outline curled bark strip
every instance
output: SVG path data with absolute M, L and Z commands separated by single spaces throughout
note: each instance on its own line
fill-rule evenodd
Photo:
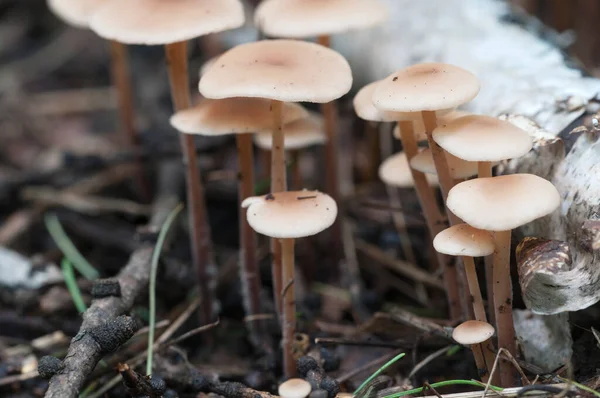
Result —
M 555 309 L 583 305 L 579 301 L 598 293 L 582 290 L 583 286 L 589 286 L 590 276 L 586 269 L 573 268 L 573 261 L 569 245 L 565 242 L 540 238 L 526 238 L 516 247 L 517 266 L 519 274 L 519 279 L 525 303 L 534 313 L 543 314 L 551 314 Z

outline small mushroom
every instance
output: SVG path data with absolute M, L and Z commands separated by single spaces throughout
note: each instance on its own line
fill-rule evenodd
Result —
M 512 175 L 487 178 L 480 178 L 463 182 L 451 189 L 447 201 L 447 208 L 467 223 L 476 228 L 495 232 L 495 248 L 493 260 L 494 298 L 499 347 L 507 349 L 511 354 L 516 355 L 516 345 L 512 313 L 512 295 L 510 273 L 510 260 L 511 230 L 553 212 L 560 204 L 560 196 L 557 190 L 549 181 L 531 174 L 516 174 Z M 509 385 L 513 383 L 514 372 L 509 364 L 501 362 L 500 373 L 502 384 Z
M 421 112 L 429 144 L 432 151 L 444 199 L 454 183 L 448 170 L 443 150 L 438 146 L 432 138 L 432 133 L 437 125 L 437 118 L 436 111 L 455 108 L 471 100 L 478 94 L 480 87 L 479 81 L 472 73 L 453 65 L 437 63 L 427 63 L 414 65 L 403 69 L 389 76 L 378 84 L 372 98 L 374 106 L 382 111 L 405 112 Z M 452 220 L 453 215 L 449 215 L 452 223 L 458 223 L 458 220 Z
M 459 325 L 453 330 L 452 337 L 457 343 L 470 346 L 474 354 L 475 358 L 483 358 L 483 351 L 490 351 L 489 349 L 484 350 L 483 345 L 493 336 L 495 331 L 493 326 L 486 322 L 474 320 L 470 320 Z M 491 357 L 486 357 L 486 362 L 477 362 L 478 372 L 482 380 L 488 380 L 495 359 L 492 355 Z
M 495 248 L 493 235 L 490 232 L 474 228 L 466 224 L 458 224 L 443 231 L 436 236 L 433 241 L 433 245 L 436 251 L 448 255 L 461 257 L 464 265 L 467 278 L 471 301 L 475 316 L 475 320 L 483 322 L 487 322 L 485 310 L 473 257 L 480 257 L 487 256 L 493 253 Z M 475 359 L 479 369 L 484 368 L 487 361 L 490 366 L 494 359 L 493 353 L 488 349 L 483 349 L 483 352 L 479 351 L 474 351 Z M 488 377 L 482 375 L 482 381 L 487 382 Z
M 221 55 L 216 64 L 201 77 L 199 85 L 200 94 L 208 98 L 219 99 L 237 97 L 265 98 L 271 100 L 272 131 L 271 176 L 271 192 L 282 192 L 288 190 L 285 171 L 285 149 L 282 113 L 282 101 L 293 102 L 313 102 L 318 103 L 329 102 L 342 96 L 350 90 L 352 82 L 351 70 L 346 60 L 339 54 L 318 44 L 289 40 L 265 40 L 239 45 Z M 281 308 L 279 291 L 283 288 L 281 280 L 281 249 L 277 241 L 272 241 L 273 262 L 272 269 L 276 304 Z M 284 360 L 285 374 L 291 376 L 294 372 L 294 361 L 288 356 L 292 353 L 285 352 Z
M 411 170 L 406 153 L 404 152 L 399 152 L 384 160 L 384 161 L 379 168 L 379 177 L 385 184 L 400 188 L 415 188 L 415 182 L 412 177 Z M 432 188 L 438 186 L 438 180 L 432 172 L 431 174 L 425 174 L 427 182 Z
M 249 223 L 256 232 L 280 240 L 282 249 L 282 290 L 275 292 L 279 295 L 283 295 L 283 335 L 284 367 L 287 375 L 292 376 L 296 373 L 295 368 L 296 364 L 292 355 L 292 349 L 295 326 L 296 308 L 294 294 L 294 245 L 295 239 L 314 235 L 330 227 L 335 221 L 337 214 L 337 204 L 330 196 L 317 191 L 304 191 L 276 192 L 265 196 L 247 198 L 242 203 L 242 207 L 247 208 L 247 218 Z
M 508 122 L 493 117 L 477 115 L 470 115 L 449 121 L 442 122 L 432 133 L 433 138 L 446 152 L 464 160 L 478 163 L 480 177 L 492 177 L 492 163 L 508 159 L 516 158 L 524 155 L 530 151 L 534 142 L 527 132 Z
M 311 384 L 303 379 L 297 378 L 292 378 L 282 383 L 278 388 L 278 393 L 281 398 L 305 398 L 309 396 L 312 390 Z

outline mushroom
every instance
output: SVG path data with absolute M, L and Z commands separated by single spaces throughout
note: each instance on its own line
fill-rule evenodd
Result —
M 404 152 L 399 152 L 384 160 L 379 168 L 379 177 L 385 184 L 400 188 L 415 188 L 415 182 L 412 176 L 411 170 L 406 153 Z M 425 174 L 427 183 L 432 187 L 438 186 L 438 181 L 434 173 Z
M 433 131 L 432 136 L 436 143 L 448 153 L 466 161 L 478 162 L 479 178 L 492 177 L 492 163 L 525 155 L 530 151 L 534 142 L 527 132 L 511 123 L 493 117 L 477 115 L 470 115 L 450 120 L 445 120 Z
M 304 180 L 299 165 L 302 154 L 302 150 L 317 145 L 321 145 L 325 143 L 327 138 L 324 132 L 324 122 L 323 117 L 319 114 L 312 112 L 306 117 L 299 119 L 284 125 L 285 149 L 289 151 L 292 159 L 292 184 L 295 189 L 304 189 Z M 254 135 L 254 141 L 255 145 L 264 151 L 271 151 L 272 147 L 272 134 L 271 130 L 265 130 Z
M 453 109 L 471 100 L 478 94 L 480 87 L 478 79 L 471 73 L 463 69 L 452 65 L 436 63 L 427 63 L 414 65 L 396 72 L 380 82 L 377 86 L 372 98 L 375 107 L 385 112 L 420 112 L 422 115 L 430 148 L 431 148 L 444 200 L 454 183 L 447 166 L 443 150 L 436 144 L 431 135 L 437 124 L 437 116 L 436 111 Z M 450 223 L 455 224 L 461 222 L 449 213 Z
M 140 150 L 140 138 L 135 127 L 133 97 L 126 47 L 120 42 L 113 40 L 109 40 L 112 77 L 116 90 L 122 127 L 122 138 L 127 146 L 136 152 Z M 69 25 L 88 30 L 91 17 L 99 8 L 105 4 L 105 0 L 47 0 L 47 5 L 51 11 Z M 144 199 L 148 199 L 150 194 L 148 183 L 144 175 L 141 161 L 138 159 L 136 182 L 139 192 Z
M 452 333 L 452 337 L 457 343 L 470 346 L 475 356 L 479 374 L 484 382 L 488 379 L 492 367 L 495 360 L 493 356 L 490 358 L 486 358 L 486 362 L 481 362 L 483 355 L 483 349 L 482 345 L 492 337 L 495 331 L 493 326 L 486 322 L 475 320 L 469 320 L 457 326 Z M 480 358 L 478 363 L 477 358 Z
M 280 240 L 282 249 L 283 281 L 282 290 L 275 293 L 283 295 L 283 334 L 284 368 L 286 376 L 291 377 L 296 373 L 296 365 L 292 353 L 292 347 L 295 330 L 296 307 L 294 293 L 294 240 L 300 238 L 314 235 L 330 227 L 335 221 L 337 214 L 337 206 L 335 201 L 329 196 L 320 192 L 303 190 L 305 191 L 295 191 L 272 193 L 265 196 L 247 198 L 242 203 L 242 207 L 247 208 L 247 214 L 248 222 L 256 232 Z
M 190 108 L 191 102 L 188 79 L 187 41 L 200 36 L 240 27 L 245 19 L 242 3 L 238 0 L 183 0 L 179 1 L 147 0 L 107 1 L 93 15 L 90 21 L 90 28 L 102 37 L 128 44 L 155 45 L 164 45 L 166 54 L 173 103 L 176 111 Z M 187 189 L 191 235 L 192 258 L 197 271 L 198 283 L 202 299 L 201 322 L 208 323 L 214 318 L 212 292 L 214 283 L 208 268 L 212 262 L 211 241 L 202 184 L 199 172 L 193 135 L 180 134 L 180 138 L 186 172 Z
M 517 174 L 503 176 L 470 180 L 458 184 L 450 190 L 447 201 L 447 208 L 473 227 L 495 232 L 495 250 L 493 256 L 494 301 L 495 305 L 496 326 L 498 333 L 498 347 L 507 349 L 511 354 L 516 355 L 516 346 L 512 313 L 512 295 L 510 273 L 510 260 L 511 230 L 553 212 L 560 204 L 560 196 L 557 190 L 549 181 L 531 174 Z M 514 369 L 501 361 L 500 376 L 503 385 L 513 385 Z
M 436 251 L 448 255 L 461 257 L 465 268 L 471 300 L 475 316 L 475 320 L 482 322 L 487 322 L 486 315 L 473 257 L 478 257 L 487 256 L 493 253 L 495 248 L 494 239 L 491 233 L 487 231 L 478 229 L 466 224 L 458 224 L 447 229 L 439 233 L 433 240 L 433 245 Z M 479 369 L 485 368 L 486 361 L 490 367 L 494 360 L 494 356 L 491 350 L 487 349 L 475 351 L 474 352 L 476 362 Z M 481 373 L 483 381 L 487 382 L 488 376 Z
M 278 393 L 281 398 L 305 398 L 309 396 L 312 390 L 312 386 L 309 382 L 303 379 L 297 378 L 292 378 L 282 383 L 278 388 Z
M 271 99 L 272 124 L 272 143 L 271 192 L 284 192 L 287 188 L 285 169 L 285 149 L 282 116 L 282 101 L 324 103 L 339 98 L 350 90 L 352 82 L 351 70 L 346 60 L 339 54 L 318 44 L 289 40 L 265 40 L 237 46 L 221 55 L 218 60 L 200 79 L 199 88 L 201 94 L 208 98 L 220 99 L 234 97 L 249 97 Z M 282 278 L 281 249 L 276 241 L 272 241 L 273 263 L 272 268 L 275 300 L 280 300 L 279 292 L 283 289 Z M 284 352 L 286 374 L 292 374 L 295 365 L 288 356 L 292 353 Z
M 243 199 L 254 195 L 254 191 L 252 133 L 267 128 L 271 123 L 270 101 L 258 98 L 229 98 L 220 100 L 205 99 L 195 106 L 175 113 L 170 120 L 171 125 L 182 133 L 209 136 L 217 136 L 235 134 L 238 148 L 238 164 L 240 179 L 238 192 L 240 203 Z M 256 255 L 256 242 L 254 234 L 245 217 L 245 212 L 240 207 L 240 279 L 244 285 L 244 303 L 247 316 L 253 316 L 261 312 L 260 297 L 261 287 Z M 283 105 L 283 121 L 287 123 L 308 116 L 307 111 L 298 104 L 287 103 Z M 248 322 L 254 342 L 258 340 L 260 322 Z
M 409 161 L 420 153 L 416 141 L 425 138 L 424 134 L 425 130 L 419 113 L 413 112 L 403 112 L 392 109 L 388 110 L 376 107 L 373 99 L 380 85 L 388 83 L 384 81 L 379 81 L 366 86 L 358 93 L 354 100 L 355 110 L 359 116 L 373 120 L 387 121 L 392 120 L 398 121 L 398 133 L 405 152 Z M 445 222 L 444 216 L 439 207 L 433 191 L 427 182 L 425 174 L 414 168 L 410 168 L 415 184 L 415 188 L 432 238 L 443 229 Z M 460 318 L 462 312 L 458 284 L 457 274 L 455 266 L 449 263 L 450 259 L 440 254 L 435 258 L 443 270 L 450 315 L 452 319 Z M 440 115 L 448 113 L 449 109 L 439 110 Z M 416 132 L 422 134 L 417 137 L 414 131 L 415 126 L 421 129 Z
M 261 2 L 255 12 L 255 25 L 265 34 L 271 36 L 292 39 L 304 39 L 317 37 L 318 43 L 326 47 L 330 47 L 330 36 L 351 30 L 368 28 L 383 22 L 387 16 L 387 8 L 378 0 L 267 0 Z M 339 202 L 338 160 L 339 144 L 338 139 L 337 110 L 334 102 L 323 103 L 321 110 L 325 118 L 325 128 L 327 136 L 327 142 L 325 148 L 325 159 L 327 190 L 335 200 Z M 341 229 L 337 223 L 333 228 L 334 250 L 338 250 L 341 243 Z

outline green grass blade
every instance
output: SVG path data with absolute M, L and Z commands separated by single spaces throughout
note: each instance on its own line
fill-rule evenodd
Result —
M 445 381 L 431 384 L 429 385 L 433 388 L 437 388 L 446 386 L 457 385 L 469 385 L 473 386 L 482 387 L 482 385 L 480 382 L 472 380 L 449 380 Z M 382 398 L 398 398 L 423 392 L 427 387 L 421 387 L 385 396 Z M 491 390 L 499 392 L 504 389 L 499 387 L 490 385 Z
M 183 204 L 179 204 L 169 215 L 162 226 L 153 253 L 151 261 L 151 267 L 149 289 L 149 322 L 148 345 L 148 354 L 146 372 L 147 375 L 151 375 L 152 371 L 153 357 L 153 348 L 155 336 L 156 314 L 156 296 L 155 292 L 156 288 L 156 279 L 159 259 L 168 231 L 178 215 L 183 208 Z
M 81 275 L 83 275 L 86 279 L 91 280 L 97 279 L 99 277 L 99 273 L 83 256 L 78 250 L 67 235 L 55 214 L 46 214 L 44 218 L 45 224 L 48 231 L 55 242 L 64 255 Z
M 66 257 L 62 259 L 61 265 L 62 271 L 64 278 L 65 283 L 75 305 L 79 313 L 82 313 L 86 311 L 87 307 L 82 297 L 81 292 L 77 284 L 75 274 L 71 263 Z
M 386 369 L 394 363 L 405 356 L 405 353 L 401 353 L 393 358 L 381 367 L 376 371 L 359 386 L 355 391 L 353 395 L 355 396 L 359 393 L 358 392 L 365 388 L 369 383 L 372 380 L 380 374 Z

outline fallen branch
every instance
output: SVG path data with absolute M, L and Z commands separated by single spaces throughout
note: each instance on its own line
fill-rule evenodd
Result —
M 104 355 L 117 349 L 137 332 L 135 322 L 130 318 L 122 315 L 130 311 L 137 297 L 145 290 L 149 280 L 150 266 L 154 239 L 146 241 L 132 254 L 128 263 L 113 280 L 117 282 L 120 288 L 120 295 L 97 298 L 83 315 L 83 320 L 79 333 L 72 340 L 66 356 L 62 363 L 62 370 L 52 376 L 45 398 L 76 398 L 88 377 Z M 177 197 L 178 190 L 172 190 L 172 180 L 177 180 L 178 173 L 174 176 L 164 176 L 159 183 L 159 193 L 155 201 L 152 220 L 156 222 L 163 222 L 165 218 L 173 209 L 164 205 L 173 203 L 172 197 Z

